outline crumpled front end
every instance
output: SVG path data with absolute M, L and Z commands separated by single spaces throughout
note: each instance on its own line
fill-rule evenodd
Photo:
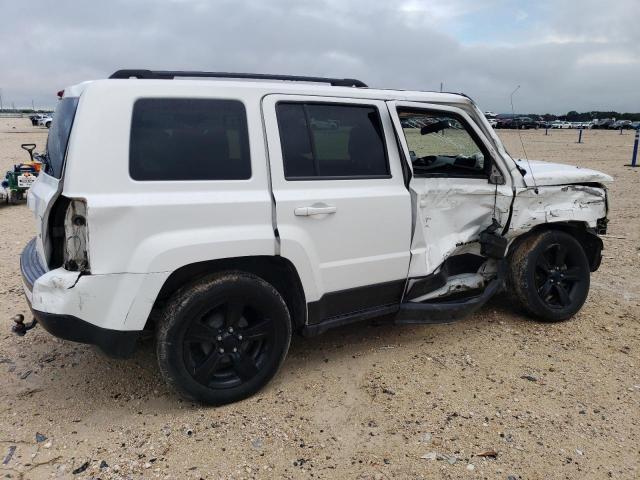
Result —
M 507 237 L 516 237 L 539 225 L 564 222 L 581 223 L 595 231 L 602 230 L 608 211 L 608 200 L 606 187 L 600 186 L 578 185 L 565 185 L 563 186 L 546 186 L 535 189 L 527 188 L 517 191 L 514 201 L 511 221 Z
M 592 272 L 598 270 L 602 257 L 603 243 L 599 235 L 606 234 L 608 209 L 609 209 L 607 191 L 603 185 L 573 185 L 538 187 L 537 189 L 527 188 L 516 192 L 509 229 L 505 236 L 509 240 L 514 241 L 532 231 L 547 228 L 553 228 L 563 230 L 573 235 L 581 244 L 587 257 Z

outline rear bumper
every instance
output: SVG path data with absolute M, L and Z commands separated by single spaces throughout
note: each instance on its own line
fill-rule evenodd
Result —
M 27 243 L 20 257 L 20 265 L 24 288 L 31 292 L 32 292 L 35 281 L 40 277 L 45 274 L 47 270 L 42 265 L 39 259 L 36 247 L 36 239 L 35 237 Z
M 123 324 L 127 318 L 127 310 L 121 312 L 119 299 L 125 302 L 126 307 L 132 306 L 132 297 L 117 294 L 124 288 L 126 290 L 129 284 L 127 275 L 82 276 L 77 272 L 70 272 L 63 269 L 49 271 L 41 264 L 33 238 L 25 247 L 20 257 L 20 263 L 24 292 L 35 319 L 51 334 L 60 338 L 76 342 L 96 345 L 110 357 L 129 357 L 134 351 L 142 329 L 134 330 L 114 329 L 107 326 L 109 320 Z
M 96 345 L 108 356 L 116 358 L 128 358 L 135 352 L 137 341 L 141 332 L 137 331 L 121 331 L 102 328 L 85 321 L 74 316 L 42 312 L 32 309 L 33 316 L 45 330 L 56 337 L 75 342 Z

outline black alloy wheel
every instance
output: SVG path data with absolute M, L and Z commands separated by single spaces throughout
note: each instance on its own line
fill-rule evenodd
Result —
M 184 335 L 183 348 L 186 364 L 190 373 L 197 382 L 206 385 L 210 388 L 227 388 L 236 386 L 254 377 L 267 361 L 275 332 L 273 320 L 243 299 L 237 298 L 228 300 L 208 311 L 201 317 L 193 320 Z
M 531 315 L 539 319 L 552 322 L 566 320 L 578 312 L 586 300 L 590 285 L 590 266 L 582 246 L 575 237 L 566 232 L 557 230 L 548 230 L 540 232 L 533 233 L 516 243 L 508 258 L 509 263 L 506 281 L 507 291 L 518 304 Z
M 542 301 L 551 308 L 567 308 L 576 300 L 579 284 L 584 281 L 584 271 L 581 257 L 574 251 L 570 251 L 563 243 L 555 243 L 550 245 L 538 255 L 535 268 L 535 288 Z
M 247 272 L 225 271 L 205 277 L 181 288 L 170 299 L 156 328 L 156 349 L 160 370 L 167 383 L 189 399 L 212 405 L 220 405 L 244 399 L 255 393 L 271 380 L 283 362 L 289 347 L 292 332 L 291 319 L 287 305 L 278 291 L 263 279 Z

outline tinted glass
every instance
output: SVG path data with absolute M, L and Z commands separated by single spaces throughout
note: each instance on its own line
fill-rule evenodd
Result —
M 277 111 L 284 161 L 285 175 L 287 179 L 321 177 L 319 178 L 362 177 L 368 178 L 389 175 L 389 170 L 381 124 L 377 108 L 368 106 L 282 103 L 277 106 Z
M 316 172 L 309 133 L 303 104 L 285 104 L 277 105 L 277 116 L 284 162 L 285 177 L 310 177 L 316 175 Z
M 436 174 L 442 176 L 473 176 L 484 175 L 486 169 L 484 152 L 458 116 L 437 112 L 423 112 L 400 111 L 398 112 L 410 153 L 415 175 L 425 175 Z
M 60 100 L 56 108 L 51 127 L 49 131 L 46 148 L 47 158 L 47 164 L 45 168 L 46 173 L 56 178 L 61 178 L 64 165 L 66 151 L 69 138 L 78 103 L 80 97 L 68 97 Z
M 228 180 L 247 179 L 251 176 L 250 157 L 246 113 L 242 102 L 232 100 L 190 99 L 151 99 L 139 99 L 134 105 L 130 141 L 130 176 L 136 180 Z

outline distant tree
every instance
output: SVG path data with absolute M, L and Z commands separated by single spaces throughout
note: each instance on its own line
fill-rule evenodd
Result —
M 579 118 L 580 114 L 576 111 L 570 111 L 565 115 L 566 120 L 571 121 L 575 121 L 579 120 Z

